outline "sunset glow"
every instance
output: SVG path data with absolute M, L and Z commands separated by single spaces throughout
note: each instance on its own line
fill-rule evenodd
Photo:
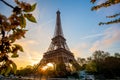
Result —
M 51 63 L 48 63 L 47 65 L 48 67 L 52 67 L 55 66 Z
M 42 69 L 43 71 L 47 70 L 48 66 L 44 66 Z
M 96 50 L 102 50 L 106 52 L 109 52 L 111 55 L 116 52 L 120 52 L 120 23 L 118 24 L 107 25 L 103 26 L 99 26 L 98 23 L 101 21 L 107 21 L 106 17 L 104 16 L 112 15 L 117 12 L 120 11 L 120 4 L 112 6 L 110 6 L 114 8 L 117 9 L 113 11 L 113 9 L 109 8 L 106 9 L 104 8 L 97 11 L 91 11 L 91 7 L 94 5 L 90 3 L 90 0 L 43 0 L 22 0 L 26 2 L 30 2 L 31 4 L 36 3 L 37 3 L 37 7 L 33 14 L 37 20 L 37 23 L 32 23 L 28 22 L 27 24 L 27 28 L 28 30 L 25 36 L 25 38 L 23 38 L 17 41 L 16 43 L 20 44 L 23 47 L 24 51 L 23 53 L 19 52 L 19 57 L 17 58 L 12 59 L 17 65 L 19 70 L 20 67 L 24 67 L 28 65 L 33 65 L 39 63 L 44 53 L 47 51 L 54 33 L 55 26 L 56 20 L 56 11 L 59 9 L 61 13 L 61 22 L 63 30 L 64 35 L 69 48 L 70 48 L 70 51 L 74 53 L 76 59 L 78 57 L 86 58 L 92 55 L 92 53 Z M 1 1 L 0 4 L 0 13 L 9 16 L 12 11 L 12 9 L 5 6 Z M 48 64 L 42 68 L 42 70 L 46 70 L 49 67 L 53 67 L 53 65 L 54 64 L 50 63 Z M 15 0 L 4 0 L 6 1 L 12 5 L 15 6 L 15 5 L 13 1 Z M 99 0 L 101 1 L 96 4 L 99 4 L 105 0 Z
M 43 72 L 44 71 L 48 69 L 49 68 L 53 68 L 53 64 L 52 63 L 48 63 L 46 66 L 42 67 Z

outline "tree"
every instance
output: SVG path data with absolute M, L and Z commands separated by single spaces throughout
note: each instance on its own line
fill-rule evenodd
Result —
M 120 0 L 107 0 L 107 1 L 98 5 L 92 7 L 91 9 L 92 11 L 97 10 L 104 7 L 105 8 L 109 7 L 113 5 L 118 4 L 120 3 Z M 99 25 L 102 25 L 107 24 L 105 25 L 116 23 L 120 23 L 120 18 L 117 18 L 117 19 L 107 22 L 100 22 Z M 113 15 L 109 16 L 106 16 L 106 18 L 115 18 L 119 16 L 120 16 L 120 12 Z M 91 0 L 92 3 L 94 3 L 98 0 Z
M 109 52 L 103 52 L 105 51 L 97 50 L 99 51 L 95 51 L 93 54 L 93 59 L 97 62 L 102 61 L 111 54 L 107 53 Z
M 82 66 L 82 65 L 86 64 L 86 59 L 84 58 L 79 58 L 81 57 L 77 58 L 77 62 Z
M 120 64 L 120 58 L 114 57 L 115 56 L 111 56 L 109 57 L 108 57 L 104 60 L 103 65 L 104 65 L 101 71 L 105 76 L 105 77 L 109 78 L 113 77 L 111 78 L 115 77 L 119 77 L 120 75 L 119 71 L 120 73 L 120 66 L 119 68 Z
M 57 77 L 66 77 L 69 73 L 69 71 L 67 71 L 66 66 L 64 63 L 60 62 L 61 63 L 56 64 L 56 71 Z
M 93 73 L 96 75 L 101 75 L 105 77 L 106 78 L 112 78 L 119 77 L 120 73 L 119 74 L 120 70 L 120 66 L 119 68 L 120 64 L 120 60 L 119 53 L 115 53 L 114 56 L 110 56 L 110 53 L 98 50 L 99 51 L 95 51 L 92 56 L 91 60 L 89 60 L 85 67 L 87 67 L 84 69 L 88 72 Z
M 28 65 L 26 67 L 19 70 L 17 70 L 17 74 L 15 75 L 22 76 L 28 76 L 34 73 L 34 66 Z
M 16 0 L 14 0 L 17 6 L 15 6 L 15 7 L 11 5 L 4 0 L 0 0 L 2 2 L 7 6 L 12 8 L 12 14 L 8 17 L 4 16 L 6 15 L 0 14 L 0 65 L 1 63 L 0 68 L 0 74 L 2 74 L 6 76 L 7 76 L 9 72 L 13 70 L 15 74 L 16 72 L 17 67 L 16 64 L 11 60 L 10 59 L 9 53 L 10 54 L 11 52 L 12 56 L 10 57 L 14 58 L 20 56 L 18 55 L 18 51 L 24 52 L 23 51 L 23 49 L 21 45 L 17 44 L 15 44 L 15 41 L 21 39 L 22 37 L 25 38 L 25 33 L 27 32 L 26 27 L 26 19 L 32 22 L 36 23 L 36 19 L 34 17 L 31 13 L 36 7 L 36 3 L 32 5 L 28 3 Z
M 116 53 L 113 55 L 117 58 L 120 58 L 120 53 Z
M 96 70 L 97 67 L 95 62 L 94 61 L 90 61 L 86 66 L 86 71 L 88 72 L 92 72 L 90 73 L 94 72 L 97 72 L 97 68 Z

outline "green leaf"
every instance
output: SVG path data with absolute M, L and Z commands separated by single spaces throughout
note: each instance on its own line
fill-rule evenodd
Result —
M 35 18 L 32 14 L 24 14 L 25 17 L 30 21 L 36 23 L 37 22 Z
M 15 63 L 14 62 L 10 63 L 12 64 L 12 68 L 15 75 L 16 73 L 17 67 Z
M 31 12 L 35 10 L 37 3 L 36 3 L 31 6 L 30 4 L 29 8 L 24 9 L 23 11 L 26 12 Z
M 32 5 L 31 10 L 32 11 L 34 11 L 36 7 L 37 3 L 36 3 Z
M 19 19 L 20 19 L 20 24 L 21 28 L 25 28 L 26 26 L 26 21 L 23 15 L 21 15 Z
M 7 76 L 8 76 L 9 72 L 10 74 L 11 69 L 10 65 L 9 67 L 8 65 L 4 75 Z
M 33 4 L 31 7 L 30 5 L 30 9 L 25 9 L 24 12 L 31 12 L 35 10 L 37 3 Z
M 0 73 L 1 75 L 5 73 L 5 69 L 2 69 Z
M 10 57 L 15 58 L 20 56 L 17 54 L 18 50 L 22 52 L 24 52 L 22 46 L 18 44 L 12 44 L 15 46 L 12 47 L 12 51 L 13 55 Z
M 12 53 L 14 54 L 10 57 L 14 58 L 19 57 L 19 55 L 15 53 Z
M 21 45 L 17 44 L 12 44 L 16 47 L 15 48 L 22 52 L 24 52 L 24 51 Z
M 114 3 L 115 0 L 108 0 L 112 3 Z

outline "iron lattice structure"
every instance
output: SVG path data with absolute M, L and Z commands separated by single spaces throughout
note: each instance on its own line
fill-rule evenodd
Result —
M 79 65 L 75 59 L 73 54 L 70 50 L 67 45 L 66 40 L 64 37 L 62 29 L 61 21 L 60 17 L 60 13 L 59 9 L 56 13 L 57 15 L 56 19 L 56 23 L 54 35 L 52 39 L 51 38 L 52 41 L 47 51 L 47 52 L 44 53 L 43 57 L 40 62 L 39 64 L 39 68 L 43 67 L 44 66 L 49 63 L 54 63 L 55 64 L 62 63 L 66 64 L 66 63 L 70 64 L 68 63 L 72 63 L 72 64 L 77 71 L 79 69 Z M 67 64 L 66 66 L 68 66 Z
M 61 22 L 60 15 L 60 11 L 57 11 L 56 24 L 54 35 L 54 38 L 53 36 L 52 41 L 48 49 L 48 52 L 51 51 L 62 48 L 66 50 L 70 51 L 66 43 L 66 39 L 65 39 L 63 34 Z

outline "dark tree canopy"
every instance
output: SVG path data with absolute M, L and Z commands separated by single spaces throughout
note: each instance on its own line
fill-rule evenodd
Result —
M 91 61 L 89 61 L 86 65 L 86 70 L 91 73 L 94 73 L 96 75 L 102 75 L 106 78 L 111 78 L 120 77 L 120 72 L 119 74 L 120 70 L 120 66 L 119 68 L 120 64 L 120 53 L 114 53 L 113 57 L 112 55 L 111 57 L 110 53 L 98 50 L 99 51 L 96 51 L 93 53 Z

